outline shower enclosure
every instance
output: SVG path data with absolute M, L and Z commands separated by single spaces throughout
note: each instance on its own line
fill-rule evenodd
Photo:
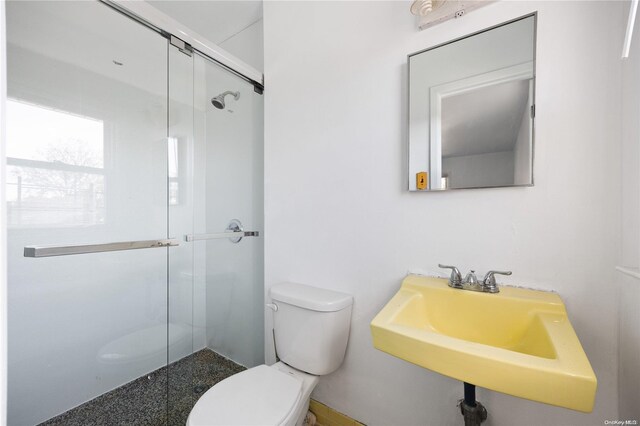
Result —
M 8 421 L 10 425 L 59 424 L 184 424 L 189 411 L 202 392 L 228 375 L 263 362 L 263 327 L 262 86 L 209 59 L 161 29 L 150 27 L 108 4 L 97 2 L 11 2 L 7 2 L 7 100 L 8 332 Z M 239 96 L 225 96 L 222 108 L 213 105 L 211 99 L 229 90 Z

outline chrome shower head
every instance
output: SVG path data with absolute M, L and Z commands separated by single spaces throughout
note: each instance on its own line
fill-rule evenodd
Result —
M 225 107 L 225 102 L 224 100 L 225 96 L 229 95 L 233 95 L 235 100 L 238 100 L 240 96 L 240 92 L 238 91 L 235 92 L 231 91 L 225 91 L 225 92 L 211 99 L 211 104 L 218 109 L 224 109 Z

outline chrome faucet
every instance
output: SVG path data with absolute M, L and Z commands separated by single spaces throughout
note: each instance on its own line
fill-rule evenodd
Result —
M 483 292 L 492 293 L 498 293 L 499 291 L 495 278 L 495 274 L 507 275 L 511 275 L 512 271 L 498 271 L 492 270 L 486 273 L 481 283 L 479 282 L 473 269 L 462 280 L 462 275 L 457 267 L 453 266 L 438 264 L 439 267 L 447 269 L 451 269 L 451 273 L 448 284 L 452 288 Z
M 479 285 L 476 275 L 474 270 L 470 270 L 470 271 L 465 277 L 463 281 L 463 284 L 472 285 L 477 286 L 475 285 Z

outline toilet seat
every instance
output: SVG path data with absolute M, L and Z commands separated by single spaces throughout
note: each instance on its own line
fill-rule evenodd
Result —
M 293 414 L 301 397 L 302 389 L 302 382 L 290 375 L 265 365 L 260 365 L 229 377 L 220 382 L 207 391 L 197 402 L 190 414 L 186 426 L 213 426 L 217 425 L 234 426 L 272 426 L 281 425 L 288 422 Z

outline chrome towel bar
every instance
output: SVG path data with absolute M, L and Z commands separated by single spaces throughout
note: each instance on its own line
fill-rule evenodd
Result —
M 56 245 L 36 246 L 28 246 L 24 247 L 24 257 L 36 258 L 106 252 L 153 248 L 171 247 L 180 245 L 180 240 L 173 238 L 167 239 L 118 242 L 99 244 Z M 222 239 L 229 239 L 235 243 L 239 242 L 243 237 L 259 237 L 259 231 L 244 231 L 239 220 L 232 220 L 225 232 L 206 234 L 193 234 L 185 235 L 184 239 L 188 242 L 203 240 Z
M 119 251 L 152 248 L 158 248 L 176 246 L 180 244 L 179 239 L 161 239 L 159 240 L 146 240 L 136 241 L 116 242 L 100 244 L 85 244 L 58 246 L 59 245 L 41 246 L 28 246 L 24 247 L 24 257 L 38 258 L 42 257 L 46 257 L 95 253 L 114 251 Z

